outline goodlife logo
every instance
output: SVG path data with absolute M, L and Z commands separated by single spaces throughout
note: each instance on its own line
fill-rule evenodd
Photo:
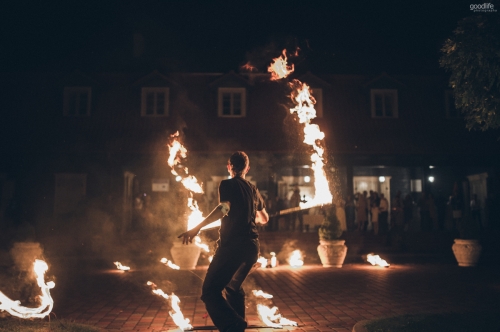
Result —
M 474 12 L 498 12 L 496 11 L 498 10 L 494 9 L 494 5 L 490 3 L 484 3 L 482 4 L 471 4 L 470 6 L 470 10 Z

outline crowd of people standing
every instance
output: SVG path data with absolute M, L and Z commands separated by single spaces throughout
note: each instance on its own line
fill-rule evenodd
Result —
M 404 195 L 399 191 L 391 198 L 372 190 L 347 195 L 344 199 L 336 196 L 334 204 L 337 208 L 337 216 L 341 224 L 342 229 L 349 232 L 356 231 L 378 235 L 386 235 L 390 230 L 403 232 L 410 231 L 421 231 L 425 232 L 440 231 L 457 231 L 465 207 L 461 193 L 455 187 L 450 196 L 440 195 L 436 197 L 430 192 L 425 191 L 418 193 L 408 193 Z M 272 217 L 266 229 L 268 231 L 276 231 L 280 230 L 302 232 L 312 231 L 304 221 L 304 214 L 314 214 L 314 211 L 299 211 L 292 213 Z M 282 198 L 278 196 L 267 200 L 266 204 L 271 217 L 277 212 L 300 206 L 300 202 L 304 202 L 305 198 L 300 195 L 299 189 L 295 188 L 289 197 Z M 470 203 L 470 214 L 481 226 L 481 203 L 473 193 Z

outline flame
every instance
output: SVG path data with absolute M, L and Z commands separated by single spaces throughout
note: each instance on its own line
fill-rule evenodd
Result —
M 276 328 L 281 328 L 284 326 L 297 326 L 296 322 L 281 316 L 278 312 L 278 308 L 275 306 L 271 308 L 263 304 L 257 304 L 257 311 L 260 318 L 265 325 Z M 251 290 L 255 297 L 261 297 L 265 299 L 269 299 L 273 298 L 273 295 L 266 293 L 261 290 Z
M 176 179 L 180 177 L 180 181 L 186 189 L 193 193 L 198 193 L 202 194 L 203 192 L 202 186 L 194 176 L 189 174 L 188 168 L 180 165 L 180 162 L 187 157 L 187 149 L 178 141 L 179 137 L 179 131 L 170 136 L 171 140 L 168 145 L 169 149 L 168 165 L 172 168 L 171 173 L 176 176 Z M 188 201 L 188 206 L 192 213 L 188 217 L 187 228 L 191 229 L 204 220 L 203 214 L 199 209 L 198 205 L 195 199 L 189 196 Z M 220 219 L 203 228 L 201 229 L 206 229 L 220 226 Z M 184 176 L 179 175 L 175 170 L 175 166 L 179 167 L 184 171 Z
M 278 308 L 275 306 L 270 308 L 262 304 L 257 304 L 257 309 L 260 319 L 268 326 L 275 328 L 280 328 L 284 326 L 297 326 L 296 322 L 285 318 L 281 316 L 278 312 Z
M 196 236 L 195 239 L 195 244 L 203 250 L 208 253 L 209 251 L 210 253 L 210 250 L 207 244 L 202 243 L 201 238 L 198 236 Z
M 294 71 L 294 66 L 293 64 L 289 66 L 287 64 L 286 48 L 282 51 L 282 55 L 277 58 L 273 59 L 273 61 L 268 68 L 268 72 L 272 73 L 271 74 L 271 80 L 278 80 L 286 77 Z
M 269 253 L 271 254 L 271 267 L 273 267 L 273 268 L 277 266 L 277 262 L 276 253 L 274 252 Z
M 257 262 L 261 264 L 261 268 L 267 268 L 268 262 L 268 261 L 265 257 L 261 256 L 260 256 L 257 261 Z
M 21 306 L 19 301 L 13 301 L 1 292 L 0 293 L 0 311 L 6 311 L 13 316 L 21 318 L 43 318 L 50 314 L 52 310 L 54 302 L 50 295 L 50 291 L 49 290 L 55 287 L 55 283 L 51 281 L 52 282 L 45 283 L 44 278 L 45 273 L 48 269 L 48 265 L 44 261 L 36 259 L 34 263 L 34 271 L 37 276 L 36 280 L 38 285 L 41 289 L 42 295 L 39 296 L 40 304 L 38 308 L 29 308 Z
M 246 71 L 253 72 L 253 71 L 257 71 L 257 68 L 252 65 L 251 64 L 249 61 L 244 65 L 240 68 Z
M 314 198 L 306 203 L 300 203 L 301 208 L 306 208 L 319 205 L 330 204 L 333 197 L 330 191 L 324 168 L 324 164 L 323 159 L 324 149 L 318 145 L 318 141 L 322 141 L 325 136 L 321 131 L 318 125 L 309 123 L 316 117 L 316 111 L 314 108 L 315 100 L 312 96 L 308 85 L 297 80 L 293 80 L 289 85 L 294 89 L 291 96 L 297 106 L 289 110 L 292 114 L 297 113 L 300 123 L 304 124 L 304 142 L 312 147 L 314 151 L 311 156 L 312 167 L 314 174 L 314 180 L 315 194 Z
M 171 261 L 166 258 L 163 258 L 159 261 L 162 263 L 171 268 L 176 270 L 180 270 L 180 267 L 179 266 L 175 264 Z
M 303 263 L 301 251 L 297 249 L 298 250 L 294 250 L 288 260 L 289 263 L 291 267 L 295 267 L 294 268 L 303 266 L 304 262 Z
M 188 318 L 184 318 L 179 306 L 180 301 L 178 297 L 173 293 L 169 296 L 169 295 L 163 292 L 163 290 L 157 288 L 157 285 L 150 281 L 146 284 L 152 287 L 152 292 L 157 295 L 162 297 L 165 299 L 170 301 L 170 305 L 172 309 L 169 313 L 173 320 L 176 325 L 182 330 L 190 330 L 193 328 Z
M 130 267 L 122 265 L 119 261 L 113 263 L 116 265 L 117 269 L 124 271 L 129 271 L 130 269 Z
M 273 295 L 266 293 L 261 290 L 252 290 L 252 292 L 254 295 L 254 296 L 258 297 L 262 297 L 266 299 L 270 299 L 273 298 Z
M 383 259 L 378 255 L 370 254 L 368 254 L 367 257 L 367 261 L 373 265 L 377 265 L 383 267 L 389 267 L 390 265 Z

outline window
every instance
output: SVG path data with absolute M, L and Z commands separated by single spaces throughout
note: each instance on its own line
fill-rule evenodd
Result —
M 372 117 L 383 118 L 398 118 L 398 99 L 397 90 L 389 89 L 371 89 L 371 111 Z
M 169 88 L 161 87 L 142 87 L 141 102 L 141 116 L 168 116 L 169 112 Z
M 312 88 L 312 95 L 316 101 L 316 103 L 314 106 L 314 107 L 316 111 L 316 115 L 318 118 L 322 118 L 323 116 L 323 90 L 319 88 Z
M 246 88 L 218 88 L 218 113 L 219 117 L 246 117 Z
M 64 104 L 63 111 L 65 116 L 90 116 L 91 94 L 91 87 L 64 87 Z
M 446 90 L 445 93 L 445 99 L 446 117 L 449 118 L 460 118 L 460 112 L 456 109 L 455 104 L 455 100 L 454 95 L 452 90 Z

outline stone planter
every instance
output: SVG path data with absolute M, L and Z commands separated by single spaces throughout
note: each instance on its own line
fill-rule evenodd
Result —
M 459 266 L 469 267 L 476 265 L 479 259 L 481 253 L 482 247 L 477 240 L 473 240 L 455 239 L 452 248 L 454 254 Z
M 201 248 L 193 244 L 184 244 L 180 241 L 176 241 L 171 249 L 171 253 L 174 263 L 180 267 L 180 269 L 185 270 L 195 269 L 200 255 Z
M 347 253 L 347 246 L 345 246 L 345 240 L 320 240 L 320 243 L 317 248 L 318 254 L 322 263 L 323 267 L 342 267 L 344 261 Z

